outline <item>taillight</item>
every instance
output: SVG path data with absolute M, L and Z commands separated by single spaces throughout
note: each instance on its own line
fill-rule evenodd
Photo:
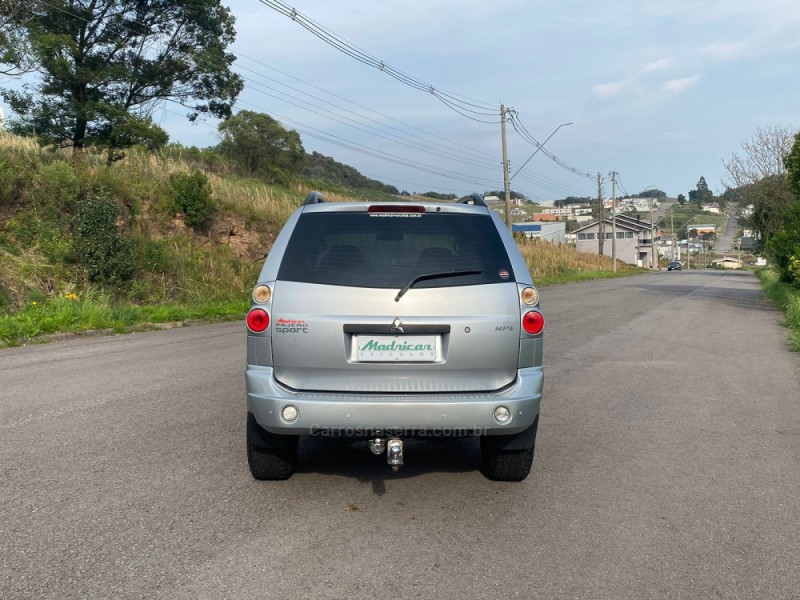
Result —
M 248 328 L 255 333 L 260 333 L 266 330 L 270 322 L 269 314 L 262 308 L 253 308 L 248 314 L 246 320 Z
M 539 299 L 539 295 L 536 289 L 532 287 L 526 287 L 521 291 L 520 295 L 522 302 L 529 306 L 534 306 L 538 303 Z
M 531 335 L 539 334 L 543 330 L 544 324 L 544 317 L 539 311 L 529 311 L 522 317 L 522 325 L 525 332 Z
M 264 304 L 270 300 L 271 296 L 271 290 L 268 285 L 263 284 L 259 284 L 253 289 L 252 297 L 255 302 L 260 304 Z

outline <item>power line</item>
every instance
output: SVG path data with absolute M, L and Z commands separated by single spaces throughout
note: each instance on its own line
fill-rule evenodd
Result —
M 278 0 L 258 0 L 265 5 L 288 17 L 321 40 L 339 51 L 364 64 L 380 71 L 408 86 L 432 95 L 443 103 L 463 116 L 469 116 L 463 113 L 472 113 L 486 117 L 496 116 L 496 110 L 489 104 L 450 92 L 424 82 L 393 67 L 366 52 L 327 28 L 315 22 L 301 13 Z M 499 120 L 484 121 L 482 122 L 499 123 Z
M 360 113 L 355 113 L 368 120 L 395 131 L 423 139 L 430 143 L 445 146 L 429 140 L 440 140 L 454 147 L 460 151 L 478 158 L 482 157 L 495 160 L 494 156 L 480 150 L 466 146 L 462 143 L 453 141 L 436 134 L 400 120 L 331 91 L 309 82 L 296 76 L 281 70 L 259 60 L 238 52 L 237 56 L 253 62 L 267 69 L 273 71 L 318 91 L 323 92 L 327 95 L 351 104 L 356 107 L 415 131 L 418 134 L 411 134 L 390 125 L 386 125 L 375 119 L 371 119 Z M 259 76 L 284 86 L 294 89 L 284 83 L 260 73 Z M 331 102 L 333 106 L 346 110 L 348 110 Z M 326 101 L 321 97 L 320 100 Z
M 516 111 L 509 111 L 510 121 L 514 129 L 523 139 L 532 145 L 563 169 L 590 180 L 594 181 L 594 176 L 587 172 L 583 172 L 568 164 L 548 150 L 530 134 L 521 121 Z

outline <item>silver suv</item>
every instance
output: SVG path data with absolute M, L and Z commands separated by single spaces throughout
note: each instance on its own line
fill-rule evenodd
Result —
M 344 437 L 367 441 L 367 447 L 396 470 L 404 461 L 404 439 L 435 436 L 480 436 L 482 472 L 492 480 L 519 481 L 527 477 L 532 464 L 543 383 L 542 358 L 542 320 L 538 293 L 518 247 L 500 219 L 477 193 L 453 203 L 328 203 L 315 191 L 286 223 L 267 258 L 252 294 L 253 303 L 247 317 L 247 457 L 252 476 L 258 479 L 287 479 L 295 470 L 299 435 Z

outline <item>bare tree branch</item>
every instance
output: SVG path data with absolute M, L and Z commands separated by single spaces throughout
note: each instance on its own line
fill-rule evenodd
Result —
M 785 158 L 791 150 L 795 135 L 797 131 L 793 126 L 773 125 L 758 127 L 754 135 L 742 143 L 741 148 L 742 153 L 733 152 L 729 160 L 722 159 L 724 167 L 728 174 L 728 178 L 722 182 L 729 188 L 734 188 L 756 183 L 765 178 L 786 173 Z

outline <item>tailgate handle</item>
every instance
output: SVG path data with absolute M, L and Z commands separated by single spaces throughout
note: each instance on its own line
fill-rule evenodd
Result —
M 393 325 L 391 324 L 344 324 L 343 329 L 344 333 L 349 334 L 392 335 L 398 335 L 397 330 L 392 330 Z M 409 325 L 404 324 L 403 328 L 405 335 L 424 335 L 449 334 L 451 329 L 450 325 L 427 324 Z

